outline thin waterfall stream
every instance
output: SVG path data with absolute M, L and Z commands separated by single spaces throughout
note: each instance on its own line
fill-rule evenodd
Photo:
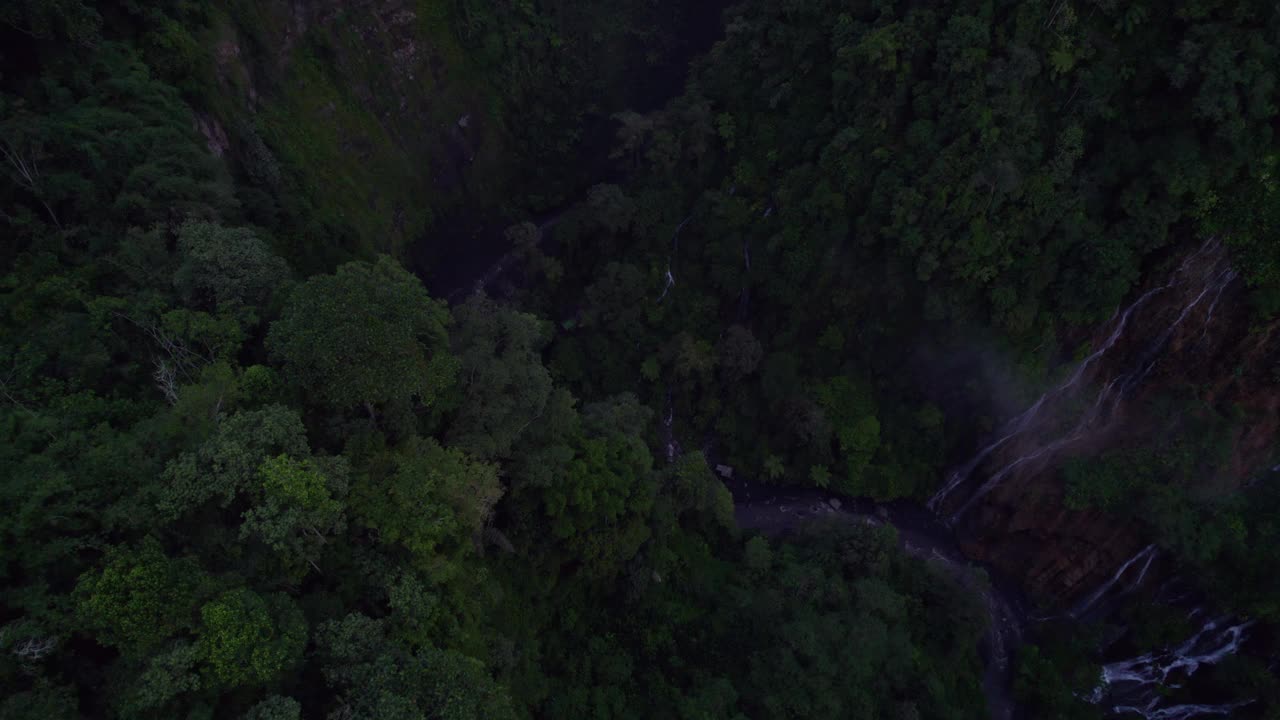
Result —
M 1208 332 L 1217 300 L 1238 275 L 1230 268 L 1218 242 L 1212 239 L 1184 261 L 1168 282 L 1145 292 L 1115 316 L 1112 330 L 1098 348 L 1077 364 L 1067 380 L 1044 393 L 1026 410 L 1008 422 L 998 434 L 999 438 L 985 446 L 971 459 L 950 475 L 943 488 L 929 500 L 928 507 L 939 513 L 955 504 L 954 497 L 997 451 L 1023 436 L 1047 437 L 1044 441 L 1032 442 L 1030 447 L 989 474 L 984 482 L 948 514 L 949 523 L 956 524 L 988 495 L 1018 471 L 1027 469 L 1038 461 L 1051 459 L 1078 442 L 1103 430 L 1123 400 L 1149 376 L 1174 334 L 1208 296 L 1215 298 L 1205 319 L 1202 336 Z M 1088 383 L 1084 382 L 1089 372 L 1126 337 L 1133 318 L 1155 295 L 1189 287 L 1194 293 L 1189 300 L 1179 306 L 1180 312 L 1141 353 L 1131 369 L 1105 383 L 1087 410 L 1063 432 L 1041 425 L 1054 421 Z M 1209 257 L 1208 267 L 1195 271 L 1196 260 Z
M 673 234 L 672 241 L 672 248 L 667 260 L 665 275 L 665 285 L 657 301 L 659 303 L 663 302 L 670 291 L 674 288 L 676 281 L 672 268 L 678 250 L 680 233 L 693 218 L 692 214 L 684 219 L 676 228 Z
M 1138 563 L 1145 561 L 1130 587 L 1134 589 L 1140 587 L 1153 561 L 1158 553 L 1158 548 L 1153 544 L 1145 547 L 1137 554 L 1127 561 L 1105 582 L 1069 613 L 1069 617 L 1078 618 L 1083 616 L 1099 602 L 1105 594 L 1118 584 L 1129 570 Z

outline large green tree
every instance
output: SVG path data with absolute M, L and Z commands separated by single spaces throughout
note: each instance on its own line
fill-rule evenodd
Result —
M 266 345 L 280 361 L 287 376 L 307 394 L 340 409 L 362 404 L 369 408 L 386 403 L 416 399 L 429 405 L 455 380 L 456 362 L 449 352 L 447 329 L 449 317 L 444 305 L 430 297 L 420 281 L 384 255 L 374 262 L 352 262 L 339 267 L 335 274 L 314 276 L 292 293 L 279 320 L 272 324 Z
M 523 431 L 540 419 L 552 389 L 552 378 L 541 362 L 540 353 L 549 336 L 546 323 L 532 315 L 501 306 L 484 295 L 476 295 L 454 310 L 453 348 L 466 371 L 459 379 L 459 407 L 450 429 L 450 437 L 454 443 L 483 458 L 507 457 Z
M 245 588 L 225 593 L 201 607 L 200 651 L 217 681 L 231 686 L 266 683 L 297 664 L 301 659 L 307 636 L 306 622 L 291 599 L 281 593 L 263 596 Z

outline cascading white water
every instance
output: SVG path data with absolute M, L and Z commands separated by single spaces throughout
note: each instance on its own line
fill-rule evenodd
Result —
M 1178 687 L 1178 684 L 1169 685 L 1169 678 L 1174 672 L 1182 671 L 1188 676 L 1193 674 L 1203 665 L 1213 665 L 1236 653 L 1245 638 L 1245 633 L 1255 622 L 1249 621 L 1224 626 L 1222 618 L 1209 621 L 1191 638 L 1171 651 L 1154 654 L 1149 653 L 1137 658 L 1110 664 L 1103 668 L 1102 679 L 1104 685 L 1112 685 L 1122 682 L 1134 682 L 1145 685 L 1154 684 Z
M 1232 272 L 1229 268 L 1217 274 L 1212 282 L 1204 287 L 1201 291 L 1182 311 L 1173 323 L 1169 325 L 1147 352 L 1144 356 L 1144 363 L 1141 370 L 1126 382 L 1124 390 L 1134 386 L 1147 376 L 1151 370 L 1159 360 L 1161 351 L 1177 329 L 1192 311 L 1198 306 L 1208 293 L 1215 289 L 1223 290 L 1233 277 Z
M 1207 332 L 1217 300 L 1237 275 L 1231 268 L 1219 269 L 1225 260 L 1225 256 L 1216 259 L 1195 279 L 1203 284 L 1199 293 L 1183 306 L 1179 314 L 1148 347 L 1133 370 L 1109 381 L 1099 393 L 1091 407 L 1068 432 L 1013 459 L 991 474 L 947 521 L 956 523 L 983 498 L 1008 478 L 1014 471 L 1042 458 L 1050 457 L 1087 436 L 1096 422 L 1112 416 L 1123 398 L 1149 375 L 1173 335 L 1194 310 L 1211 294 L 1215 297 L 1202 334 Z M 1153 296 L 1180 284 L 1195 260 L 1215 252 L 1220 244 L 1215 240 L 1209 240 L 1195 253 L 1185 259 L 1168 283 L 1149 290 L 1115 316 L 1114 327 L 1100 347 L 1079 363 L 1066 381 L 1045 393 L 1028 409 L 1008 423 L 1002 436 L 982 449 L 968 462 L 949 476 L 946 485 L 928 501 L 928 508 L 937 512 L 949 496 L 966 482 L 983 462 L 996 450 L 1030 428 L 1048 402 L 1067 396 L 1080 385 L 1090 367 L 1117 344 L 1124 334 L 1135 312 Z
M 1224 292 L 1227 288 L 1238 276 L 1238 272 L 1234 270 L 1230 270 L 1227 274 L 1225 281 L 1221 285 L 1216 294 L 1214 299 L 1209 308 L 1198 343 L 1203 343 L 1206 338 L 1212 323 L 1214 314 Z
M 1245 701 L 1227 704 L 1210 705 L 1206 704 L 1189 704 L 1175 705 L 1164 708 L 1158 709 L 1159 699 L 1150 701 L 1147 706 L 1142 707 L 1123 705 L 1114 706 L 1111 711 L 1117 714 L 1136 714 L 1141 715 L 1147 720 L 1190 720 L 1194 718 L 1208 716 L 1229 716 L 1238 709 L 1249 705 L 1254 701 Z
M 1203 315 L 1203 325 L 1187 347 L 1198 350 L 1213 326 L 1217 306 L 1239 274 L 1227 265 L 1227 258 L 1214 238 L 1183 260 L 1167 282 L 1145 292 L 1111 318 L 1104 342 L 1072 368 L 1064 381 L 1052 387 L 1023 412 L 1003 425 L 994 439 L 949 475 L 942 489 L 927 503 L 935 513 L 948 505 L 955 508 L 956 496 L 978 472 L 986 478 L 948 519 L 955 523 L 999 486 L 1098 436 L 1099 431 L 1113 426 L 1123 409 L 1121 403 L 1150 376 L 1192 317 Z M 1178 647 L 1107 665 L 1098 687 L 1088 700 L 1106 706 L 1116 715 L 1133 714 L 1149 720 L 1187 720 L 1198 716 L 1229 715 L 1247 703 L 1175 703 L 1167 695 L 1203 666 L 1215 664 L 1238 650 L 1250 623 L 1227 626 L 1209 622 L 1199 633 Z M 1129 558 L 1066 615 L 1077 619 L 1095 610 L 1108 598 L 1138 591 L 1158 562 L 1159 550 L 1151 544 Z M 1091 383 L 1091 372 L 1103 357 L 1112 352 L 1124 353 L 1124 369 L 1098 381 L 1101 390 L 1085 405 L 1080 397 Z M 1138 314 L 1160 293 L 1176 293 L 1178 304 Z M 1132 336 L 1163 316 L 1165 325 L 1138 345 Z M 1002 464 L 989 468 L 995 458 Z
M 692 214 L 684 219 L 676 228 L 673 234 L 671 252 L 668 257 L 667 266 L 665 273 L 665 286 L 657 302 L 661 303 L 676 284 L 676 280 L 672 270 L 673 261 L 678 250 L 678 245 L 680 234 L 686 225 L 694 218 Z
M 1040 396 L 1034 404 L 1006 424 L 1007 431 L 1002 437 L 986 446 L 958 471 L 949 476 L 947 484 L 927 502 L 927 506 L 936 512 L 949 494 L 962 485 L 991 453 L 1027 429 L 1048 401 L 1074 388 L 1084 376 L 1089 367 L 1115 345 L 1122 335 L 1133 313 L 1155 294 L 1167 289 L 1172 285 L 1165 285 L 1150 290 L 1142 295 L 1121 312 L 1117 311 L 1118 320 L 1113 330 L 1100 348 L 1081 361 L 1066 381 Z
M 986 457 L 1022 432 L 1048 397 L 1050 393 L 1046 393 L 1030 408 L 1012 420 L 1006 425 L 1012 429 L 1007 434 L 985 447 L 967 463 L 949 476 L 947 484 L 927 502 L 927 507 L 932 511 L 936 512 L 949 494 L 966 481 Z
M 669 267 L 666 271 L 665 276 L 666 283 L 662 292 L 657 302 L 661 303 L 675 284 L 675 279 Z
M 1135 581 L 1127 588 L 1125 592 L 1131 592 L 1141 587 L 1157 553 L 1152 552 L 1147 558 Z
M 1061 438 L 1026 455 L 1021 456 L 1010 463 L 993 475 L 979 487 L 977 491 L 961 506 L 959 510 L 948 518 L 948 523 L 954 525 L 978 502 L 996 487 L 1010 474 L 1015 470 L 1024 465 L 1056 452 L 1083 437 L 1083 427 L 1079 426 L 1069 436 Z
M 663 419 L 665 451 L 667 462 L 672 463 L 680 453 L 680 446 L 674 435 L 674 404 L 672 394 L 668 387 L 666 400 L 667 404 L 667 412 Z
M 1087 597 L 1074 609 L 1070 613 L 1070 617 L 1078 617 L 1085 613 L 1091 608 L 1110 590 L 1119 582 L 1130 568 L 1137 563 L 1146 560 L 1144 565 L 1137 578 L 1131 587 L 1135 588 L 1141 584 L 1158 550 L 1154 544 L 1147 546 L 1133 557 L 1124 563 L 1106 582 Z
M 1222 704 L 1174 704 L 1160 707 L 1167 699 L 1168 691 L 1178 689 L 1203 666 L 1214 665 L 1237 652 L 1245 640 L 1247 630 L 1254 624 L 1251 620 L 1228 625 L 1221 619 L 1209 620 L 1192 638 L 1169 650 L 1151 653 L 1104 665 L 1098 685 L 1087 700 L 1098 705 L 1107 697 L 1123 697 L 1122 701 L 1112 706 L 1112 712 L 1119 714 L 1137 714 L 1148 720 L 1182 720 L 1204 715 L 1226 715 L 1251 701 Z
M 1069 380 L 1063 385 L 1058 388 L 1058 392 L 1071 388 L 1080 380 L 1089 366 L 1100 358 L 1115 345 L 1124 332 L 1133 313 L 1151 297 L 1156 294 L 1172 287 L 1172 283 L 1150 290 L 1142 295 L 1125 309 L 1113 331 L 1101 347 L 1081 362 Z

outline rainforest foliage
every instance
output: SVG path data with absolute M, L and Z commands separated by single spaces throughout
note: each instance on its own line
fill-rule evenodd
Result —
M 900 552 L 893 530 L 819 525 L 785 541 L 740 532 L 731 495 L 708 467 L 723 461 L 754 477 L 882 499 L 927 497 L 950 462 L 1000 419 L 977 375 L 966 337 L 997 348 L 1030 386 L 1076 349 L 1061 339 L 1108 316 L 1147 272 L 1196 234 L 1224 233 L 1242 258 L 1259 323 L 1280 310 L 1280 256 L 1272 234 L 1280 13 L 1263 1 L 1109 2 L 747 0 L 723 14 L 682 3 L 427 0 L 345 10 L 332 3 L 173 3 L 18 0 L 0 8 L 0 323 L 0 718 L 624 718 L 983 718 L 982 606 L 939 571 Z M 1276 622 L 1274 490 L 1244 498 L 1198 495 L 1186 480 L 1216 435 L 1206 430 L 1064 468 L 1072 503 L 1144 522 L 1239 610 Z M 454 217 L 527 218 L 557 207 L 552 223 L 512 225 L 515 269 L 485 293 L 446 303 L 406 269 L 410 257 L 442 258 Z M 1040 717 L 1090 717 L 1078 695 L 1096 676 L 1080 641 L 1049 637 L 1022 658 L 1019 688 Z M 1261 699 L 1249 712 L 1276 707 L 1265 671 L 1245 664 L 1222 682 Z

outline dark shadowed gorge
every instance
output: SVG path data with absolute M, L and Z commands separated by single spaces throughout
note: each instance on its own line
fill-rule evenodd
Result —
M 287 0 L 170 3 L 16 0 L 0 6 L 0 572 L 0 720 L 391 720 L 596 719 L 1175 720 L 1280 718 L 1280 248 L 1276 183 L 1280 9 L 1260 0 L 795 1 Z

